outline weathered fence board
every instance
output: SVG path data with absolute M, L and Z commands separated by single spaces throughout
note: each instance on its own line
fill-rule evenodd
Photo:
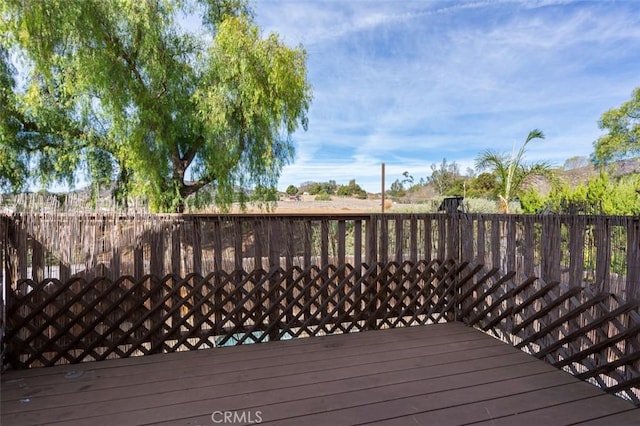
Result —
M 146 274 L 161 276 L 171 273 L 183 276 L 193 272 L 203 275 L 220 270 L 229 271 L 277 264 L 282 267 L 350 263 L 354 264 L 426 259 L 452 259 L 515 271 L 519 280 L 534 276 L 578 286 L 591 286 L 594 290 L 615 293 L 629 299 L 640 298 L 640 219 L 632 217 L 539 215 L 447 215 L 443 214 L 289 215 L 144 215 L 138 216 L 50 214 L 18 214 L 3 217 L 2 247 L 9 255 L 2 269 L 3 281 L 15 286 L 20 279 L 58 278 L 63 281 L 76 275 L 89 279 L 106 275 L 114 280 L 125 274 L 140 278 Z

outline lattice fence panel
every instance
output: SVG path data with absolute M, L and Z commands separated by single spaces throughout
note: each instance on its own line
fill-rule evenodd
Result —
M 594 383 L 608 392 L 621 395 L 640 406 L 640 301 L 623 302 L 620 297 L 613 294 L 596 292 L 588 288 L 566 286 L 557 282 L 548 282 L 535 278 L 528 279 L 522 282 L 516 282 L 512 273 L 504 274 L 495 269 L 476 268 L 467 273 L 459 298 L 460 309 L 459 318 L 468 324 L 479 328 L 557 367 L 570 372 L 579 378 Z
M 454 318 L 456 278 L 462 267 L 451 261 L 411 262 L 364 265 L 356 268 L 350 264 L 288 268 L 256 269 L 252 271 L 216 272 L 203 277 L 194 273 L 183 278 L 173 275 L 159 277 L 148 275 L 140 280 L 125 276 L 113 281 L 106 277 L 87 281 L 81 277 L 64 282 L 51 278 L 38 283 L 25 279 L 8 296 L 7 350 L 4 362 L 14 368 L 24 368 L 206 348 L 217 346 L 258 342 L 446 321 Z

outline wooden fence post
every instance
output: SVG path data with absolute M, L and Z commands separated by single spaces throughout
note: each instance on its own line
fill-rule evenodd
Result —
M 265 282 L 268 286 L 264 293 L 265 294 L 269 293 L 268 302 L 268 308 L 269 313 L 268 318 L 268 326 L 271 327 L 269 334 L 269 340 L 272 341 L 278 340 L 280 329 L 278 326 L 279 310 L 279 303 L 277 303 L 279 288 L 282 285 L 281 280 L 281 274 L 275 271 L 280 268 L 280 255 L 282 244 L 282 226 L 278 219 L 272 217 L 269 222 L 270 226 L 269 235 L 269 265 L 271 277 L 268 283 Z
M 162 351 L 162 345 L 164 334 L 164 319 L 162 314 L 163 310 L 161 304 L 165 285 L 163 284 L 164 272 L 164 256 L 165 252 L 164 235 L 164 227 L 162 223 L 161 226 L 154 228 L 150 240 L 150 272 L 151 276 L 149 282 L 151 294 L 150 301 L 152 310 L 156 309 L 150 316 L 150 329 L 157 328 L 151 337 L 151 353 L 158 353 Z
M 378 253 L 377 247 L 378 241 L 378 234 L 377 230 L 378 224 L 378 215 L 371 215 L 366 225 L 366 253 L 367 265 L 371 267 L 379 262 L 377 257 Z M 374 301 L 377 296 L 378 278 L 377 272 L 380 268 L 376 265 L 376 271 L 367 277 L 367 285 L 366 295 L 363 299 L 364 306 L 370 305 L 367 318 L 365 317 L 369 329 L 375 329 L 375 319 L 371 317 L 375 312 L 377 308 Z

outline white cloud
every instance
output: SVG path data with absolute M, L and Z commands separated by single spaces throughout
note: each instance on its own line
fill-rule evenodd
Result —
M 377 1 L 257 1 L 257 19 L 266 31 L 278 31 L 290 46 L 303 43 L 309 54 L 308 73 L 314 92 L 309 131 L 297 134 L 298 159 L 285 169 L 280 185 L 297 184 L 306 180 L 356 180 L 370 190 L 379 190 L 379 165 L 385 161 L 389 184 L 406 169 L 416 177 L 430 174 L 429 165 L 445 158 L 469 168 L 479 152 L 487 148 L 508 152 L 514 142 L 521 142 L 532 128 L 542 128 L 548 138 L 533 145 L 528 153 L 531 160 L 546 159 L 561 165 L 567 157 L 591 154 L 593 141 L 601 134 L 596 122 L 603 112 L 624 102 L 639 83 L 640 57 L 640 3 L 552 1 L 521 2 Z

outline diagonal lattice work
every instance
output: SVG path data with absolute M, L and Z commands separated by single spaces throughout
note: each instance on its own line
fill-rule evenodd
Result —
M 217 272 L 203 277 L 195 273 L 182 278 L 172 275 L 161 277 L 148 275 L 140 280 L 125 276 L 113 281 L 106 277 L 87 281 L 80 277 L 64 282 L 51 278 L 40 282 L 24 280 L 8 296 L 5 367 L 24 368 L 206 348 L 227 345 L 270 341 L 300 337 L 450 321 L 454 319 L 456 280 L 464 266 L 435 260 L 415 262 L 364 264 L 357 268 L 349 264 L 288 268 L 256 269 L 251 271 Z
M 464 283 L 460 288 L 457 318 L 521 349 L 557 367 L 570 372 L 579 378 L 595 384 L 607 391 L 619 395 L 640 405 L 640 300 L 625 302 L 617 295 L 599 292 L 584 287 L 571 287 L 555 282 L 546 282 L 537 278 L 530 278 L 518 283 L 514 278 L 514 273 L 503 273 L 495 269 L 489 269 L 479 266 L 464 271 Z

